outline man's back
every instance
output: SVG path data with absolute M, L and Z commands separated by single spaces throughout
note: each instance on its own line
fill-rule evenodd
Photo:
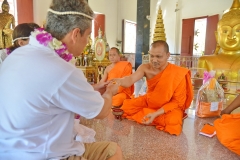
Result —
M 81 154 L 85 151 L 82 143 L 75 143 L 73 140 L 73 126 L 74 112 L 79 113 L 89 118 L 96 116 L 102 108 L 98 106 L 101 104 L 101 95 L 97 92 L 93 92 L 93 88 L 87 83 L 82 72 L 62 59 L 55 53 L 48 48 L 42 48 L 38 46 L 27 45 L 19 48 L 12 52 L 0 68 L 0 111 L 0 159 L 12 159 L 20 157 L 27 159 L 41 159 L 54 158 L 66 155 Z M 96 96 L 100 99 L 95 106 L 93 105 L 91 110 L 91 106 L 86 105 L 90 110 L 88 111 L 76 105 L 84 103 L 87 98 L 82 98 L 83 95 L 90 96 Z M 72 96 L 72 92 L 76 93 L 76 97 Z M 79 92 L 78 88 L 82 89 L 82 93 Z

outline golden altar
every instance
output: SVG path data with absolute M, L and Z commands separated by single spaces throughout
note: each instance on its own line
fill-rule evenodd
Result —
M 105 34 L 102 38 L 102 32 L 99 27 L 98 35 L 99 36 L 95 38 L 95 42 L 93 47 L 92 45 L 92 41 L 90 37 L 89 38 L 88 43 L 85 48 L 83 52 L 80 56 L 77 57 L 76 66 L 78 68 L 82 70 L 88 82 L 92 84 L 97 83 L 100 81 L 104 73 L 104 71 L 108 65 L 112 64 L 111 63 L 108 59 L 108 54 L 109 48 Z

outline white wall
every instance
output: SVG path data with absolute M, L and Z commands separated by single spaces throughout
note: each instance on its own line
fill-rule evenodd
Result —
M 34 22 L 40 25 L 40 26 L 44 23 L 42 22 L 46 20 L 47 10 L 49 7 L 51 3 L 51 0 L 33 0 L 33 10 L 34 18 Z
M 88 2 L 90 6 L 93 10 L 95 12 L 99 12 L 105 14 L 105 28 L 108 44 L 109 42 L 110 47 L 112 47 L 116 46 L 116 41 L 118 40 L 122 40 L 122 19 L 125 19 L 130 20 L 136 22 L 137 4 L 137 0 L 88 0 Z
M 115 46 L 117 34 L 117 0 L 88 0 L 88 2 L 90 6 L 94 12 L 97 12 L 105 14 L 105 30 L 107 41 L 108 42 L 110 47 L 111 47 Z
M 124 19 L 129 20 L 135 22 L 137 21 L 137 0 L 118 0 L 119 3 L 118 8 L 118 12 L 119 16 L 118 21 L 119 22 L 118 26 L 120 35 L 118 35 L 119 40 L 122 40 L 122 20 Z

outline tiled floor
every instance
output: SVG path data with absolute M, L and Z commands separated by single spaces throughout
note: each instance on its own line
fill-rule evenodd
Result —
M 121 121 L 115 119 L 113 115 L 111 114 L 103 120 L 89 120 L 81 119 L 81 123 L 89 127 L 94 129 L 97 133 L 95 137 L 97 141 L 112 141 L 116 142 L 121 146 L 125 160 L 240 160 L 240 156 L 232 152 L 219 143 L 217 137 L 209 138 L 198 134 L 202 126 L 206 123 L 212 123 L 217 118 L 201 118 L 195 117 L 195 110 L 194 105 L 188 110 L 189 117 L 184 120 L 183 130 L 181 135 L 177 136 L 171 135 L 162 131 L 157 130 L 152 126 L 146 126 L 135 123 L 137 122 L 130 121 L 125 119 Z

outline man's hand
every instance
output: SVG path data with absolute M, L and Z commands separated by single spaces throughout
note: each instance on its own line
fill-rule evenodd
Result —
M 118 93 L 119 85 L 119 84 L 114 81 L 110 81 L 108 85 L 107 86 L 107 90 L 111 92 L 113 94 L 111 95 L 116 95 Z
M 151 113 L 143 117 L 142 122 L 143 124 L 148 125 L 152 123 L 157 116 L 155 113 L 156 112 L 152 113 Z
M 106 91 L 106 86 L 111 82 L 100 82 L 98 83 L 93 85 L 94 90 L 98 91 L 102 94 L 101 95 Z

